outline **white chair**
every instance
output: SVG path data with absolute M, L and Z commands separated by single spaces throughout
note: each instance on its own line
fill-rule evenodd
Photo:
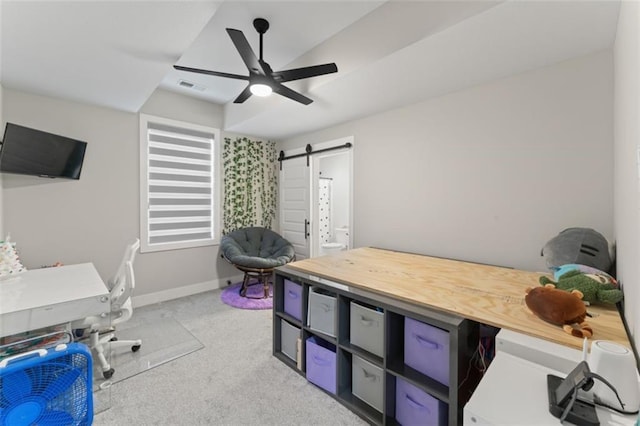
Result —
M 141 243 L 137 238 L 136 241 L 127 247 L 122 261 L 114 277 L 107 282 L 110 289 L 110 298 L 111 314 L 104 317 L 100 316 L 92 316 L 72 324 L 72 329 L 89 329 L 89 339 L 87 344 L 96 358 L 95 362 L 99 362 L 104 379 L 110 379 L 115 371 L 109 363 L 105 355 L 105 350 L 113 351 L 117 348 L 127 346 L 134 352 L 140 349 L 142 340 L 118 340 L 115 334 L 115 326 L 130 319 L 133 312 L 131 298 L 135 285 L 135 281 L 133 269 L 133 262 Z

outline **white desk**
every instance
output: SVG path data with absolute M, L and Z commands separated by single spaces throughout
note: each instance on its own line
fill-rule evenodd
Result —
M 559 353 L 542 355 L 546 347 L 531 345 L 529 352 L 522 354 L 536 358 L 535 362 L 521 357 L 517 346 L 519 341 L 510 335 L 501 343 L 497 337 L 496 355 L 472 396 L 464 408 L 464 426 L 471 426 L 529 426 L 560 425 L 559 419 L 550 414 L 548 409 L 547 374 L 563 377 L 581 360 L 581 352 L 571 349 L 572 353 Z M 601 425 L 616 426 L 632 426 L 636 424 L 637 415 L 624 416 L 600 407 L 595 407 Z M 560 361 L 564 354 L 568 356 L 564 363 Z M 558 369 L 551 368 L 548 364 L 555 364 Z M 508 344 L 508 352 L 504 351 L 505 347 L 500 347 Z M 538 339 L 526 336 L 521 339 Z M 551 345 L 557 344 L 546 342 Z
M 110 310 L 108 290 L 92 263 L 80 264 L 30 270 L 14 278 L 0 282 L 0 337 L 1 337 L 84 318 L 93 315 L 108 314 Z

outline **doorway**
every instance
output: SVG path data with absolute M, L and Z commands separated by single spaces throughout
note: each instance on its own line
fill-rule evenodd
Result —
M 307 156 L 282 161 L 279 185 L 280 200 L 279 215 L 280 231 L 284 237 L 292 243 L 296 251 L 296 260 L 324 255 L 334 251 L 345 250 L 353 247 L 352 216 L 353 197 L 352 193 L 353 169 L 353 138 L 349 137 L 315 145 L 312 151 L 323 151 L 311 154 L 307 165 Z M 305 153 L 304 148 L 286 153 L 290 155 Z M 342 146 L 351 143 L 351 148 L 329 149 Z
M 313 234 L 311 252 L 312 257 L 327 254 L 333 251 L 350 248 L 351 212 L 351 201 L 350 150 L 340 150 L 333 152 L 328 152 L 316 155 L 313 159 L 312 176 L 312 210 L 311 214 Z

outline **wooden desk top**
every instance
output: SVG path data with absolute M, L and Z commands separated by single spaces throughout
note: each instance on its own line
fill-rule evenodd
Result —
M 525 290 L 529 287 L 539 286 L 539 273 L 433 257 L 372 248 L 359 248 L 326 256 L 302 260 L 287 264 L 292 268 L 317 276 L 402 300 L 417 305 L 422 305 L 451 313 L 486 324 L 515 331 L 582 350 L 582 339 L 571 336 L 563 331 L 561 327 L 549 324 L 539 319 L 529 311 L 524 302 Z M 592 325 L 594 333 L 592 340 L 607 340 L 632 348 L 616 307 L 599 306 L 590 306 L 587 311 L 595 317 L 586 320 Z

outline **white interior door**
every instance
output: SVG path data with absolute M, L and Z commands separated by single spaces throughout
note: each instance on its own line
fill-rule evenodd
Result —
M 310 223 L 310 176 L 306 157 L 300 157 L 280 162 L 282 166 L 280 173 L 280 231 L 283 237 L 289 241 L 295 248 L 296 260 L 307 259 L 310 255 L 311 236 Z

